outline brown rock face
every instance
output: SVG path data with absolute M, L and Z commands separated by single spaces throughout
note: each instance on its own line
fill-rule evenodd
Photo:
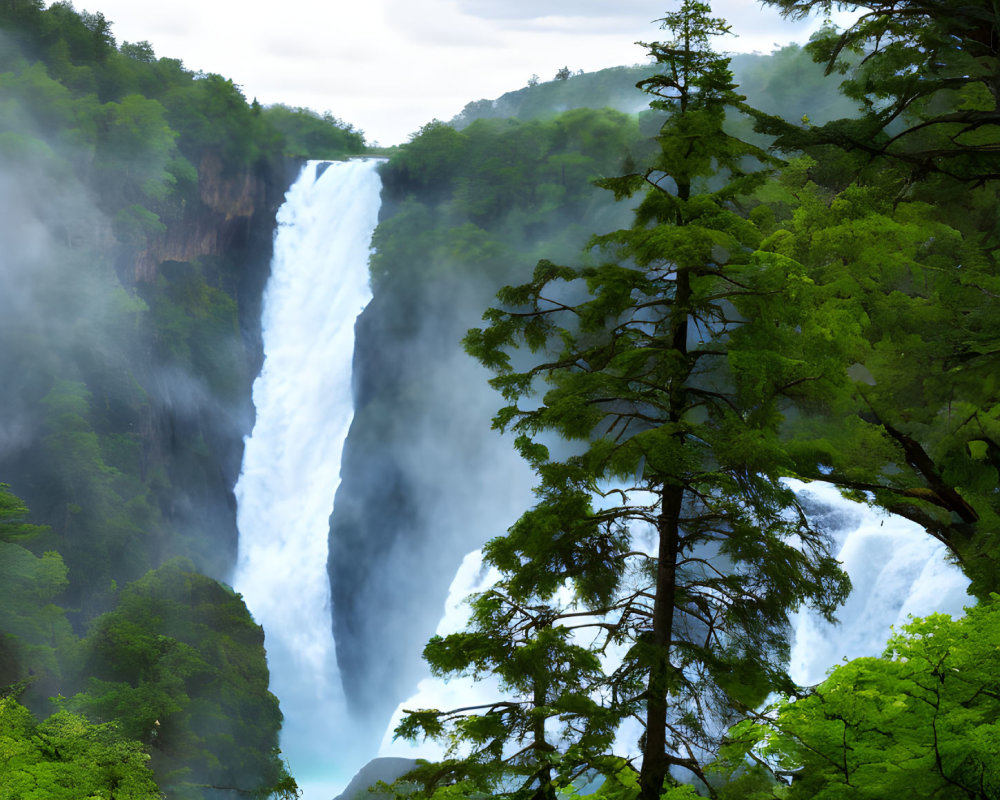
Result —
M 216 153 L 205 153 L 199 166 L 199 185 L 201 200 L 210 209 L 225 216 L 226 221 L 237 217 L 249 217 L 264 204 L 266 194 L 266 188 L 262 180 L 247 168 L 230 177 L 223 177 L 223 164 L 221 159 Z
M 215 153 L 209 152 L 202 157 L 198 169 L 199 203 L 193 208 L 188 208 L 181 219 L 168 222 L 166 231 L 160 239 L 135 256 L 133 273 L 135 282 L 151 282 L 155 280 L 159 264 L 165 261 L 188 261 L 245 246 L 250 233 L 251 221 L 255 214 L 266 209 L 268 194 L 268 182 L 266 176 L 251 168 L 244 168 L 230 175 L 224 174 L 222 159 Z

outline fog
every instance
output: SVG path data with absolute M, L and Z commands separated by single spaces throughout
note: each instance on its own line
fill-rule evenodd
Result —
M 104 607 L 87 599 L 95 584 L 112 579 L 125 583 L 173 555 L 189 555 L 209 575 L 228 578 L 236 545 L 231 488 L 239 462 L 240 439 L 250 425 L 249 374 L 254 358 L 235 323 L 209 338 L 199 331 L 199 352 L 228 365 L 226 376 L 246 385 L 219 387 L 219 373 L 202 371 L 186 354 L 191 334 L 163 328 L 171 312 L 178 323 L 186 314 L 182 289 L 169 298 L 170 286 L 137 282 L 134 267 L 140 251 L 118 240 L 95 176 L 93 147 L 55 123 L 44 99 L 9 90 L 0 112 L 0 286 L 0 368 L 6 377 L 0 388 L 0 478 L 31 506 L 35 520 L 52 526 L 46 542 L 61 552 L 70 568 L 72 604 L 81 609 L 81 622 Z M 106 552 L 108 559 L 93 570 L 89 551 Z M 141 510 L 134 500 L 145 495 Z M 68 505 L 81 510 L 67 515 Z

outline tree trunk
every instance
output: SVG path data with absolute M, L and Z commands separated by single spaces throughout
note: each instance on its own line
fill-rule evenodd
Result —
M 532 796 L 532 800 L 556 800 L 555 788 L 552 783 L 552 768 L 547 765 L 540 768 L 537 773 L 538 786 Z M 539 715 L 532 722 L 533 743 L 535 750 L 534 756 L 540 761 L 546 757 L 548 753 L 555 749 L 547 742 L 545 734 L 545 719 Z M 539 677 L 535 677 L 533 684 L 533 706 L 536 710 L 547 703 L 548 682 Z
M 670 646 L 675 605 L 676 571 L 680 540 L 679 520 L 684 493 L 682 485 L 668 485 L 662 491 L 661 512 L 658 522 L 659 544 L 651 643 L 654 647 L 647 692 L 646 727 L 641 771 L 639 800 L 659 800 L 669 767 L 666 748 L 668 698 L 671 680 Z
M 676 600 L 677 564 L 681 538 L 680 519 L 685 489 L 678 476 L 666 476 L 661 491 L 661 507 L 657 525 L 659 542 L 651 640 L 652 651 L 647 696 L 646 728 L 641 771 L 639 800 L 659 800 L 670 767 L 666 747 L 668 702 L 671 680 L 670 648 Z M 674 300 L 669 322 L 669 333 L 672 351 L 686 357 L 691 297 L 691 274 L 685 269 L 679 269 L 674 279 Z M 681 422 L 687 406 L 686 386 L 690 373 L 690 364 L 686 363 L 684 367 L 670 379 L 668 420 L 673 423 Z M 686 201 L 690 195 L 690 181 L 680 180 L 678 184 L 678 197 Z M 678 225 L 683 225 L 683 218 L 678 218 Z

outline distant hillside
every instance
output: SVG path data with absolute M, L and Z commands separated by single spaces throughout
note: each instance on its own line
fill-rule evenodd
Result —
M 508 92 L 493 100 L 483 99 L 471 102 L 449 123 L 460 129 L 481 118 L 516 118 L 522 120 L 542 118 L 576 108 L 611 108 L 628 113 L 637 113 L 647 108 L 649 97 L 635 86 L 651 73 L 649 64 L 613 67 L 595 72 L 572 74 L 565 78 L 541 82 Z M 736 80 L 752 105 L 763 111 L 790 119 L 798 119 L 805 115 L 817 123 L 852 115 L 857 112 L 851 102 L 833 90 L 824 77 L 822 65 L 815 64 L 799 45 L 789 45 L 770 54 L 738 54 L 733 57 L 731 65 Z

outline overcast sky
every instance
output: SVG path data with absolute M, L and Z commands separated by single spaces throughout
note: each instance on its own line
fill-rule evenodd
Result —
M 77 9 L 103 13 L 111 23 L 118 42 L 148 40 L 158 55 L 182 59 L 188 69 L 219 73 L 240 85 L 249 100 L 302 106 L 330 112 L 364 130 L 369 141 L 388 145 L 401 142 L 431 119 L 450 119 L 472 100 L 495 97 L 525 85 L 532 73 L 549 81 L 561 66 L 589 71 L 611 66 L 644 63 L 645 51 L 635 41 L 655 41 L 660 33 L 655 20 L 677 5 L 671 0 L 279 0 L 171 0 L 76 0 Z M 729 37 L 718 49 L 770 52 L 776 43 L 804 42 L 819 20 L 795 24 L 781 20 L 776 11 L 753 0 L 715 0 L 714 12 L 729 19 L 739 37 Z

